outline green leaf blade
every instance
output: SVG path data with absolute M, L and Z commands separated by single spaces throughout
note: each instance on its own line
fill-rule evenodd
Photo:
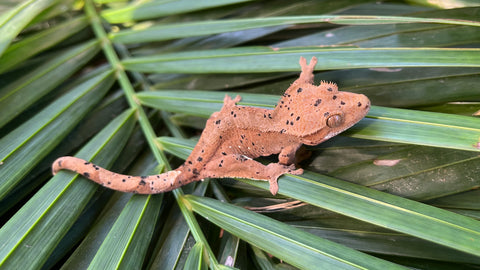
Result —
M 67 135 L 74 126 L 101 98 L 107 91 L 113 82 L 113 77 L 111 72 L 106 72 L 81 84 L 71 91 L 55 101 L 40 113 L 1 139 L 0 144 L 5 146 L 0 151 L 0 160 L 4 163 L 0 169 L 0 176 L 2 180 L 0 184 L 0 198 L 4 198 L 35 165 L 54 147 L 58 144 L 60 139 Z
M 475 255 L 480 254 L 480 222 L 470 218 L 399 197 L 318 174 L 307 172 L 301 176 L 284 176 L 279 180 L 280 193 L 287 196 L 345 215 L 384 227 L 408 234 Z M 242 180 L 250 184 L 264 188 L 268 190 L 267 184 L 260 181 Z
M 46 9 L 52 5 L 57 1 L 54 0 L 28 0 L 18 5 L 14 8 L 0 16 L 0 58 L 4 52 L 7 48 L 11 42 L 32 19 L 41 12 Z
M 227 32 L 244 30 L 262 27 L 268 27 L 282 25 L 290 25 L 312 23 L 326 23 L 355 25 L 378 24 L 409 23 L 434 23 L 462 25 L 480 26 L 480 22 L 443 19 L 385 16 L 346 16 L 321 15 L 317 16 L 280 17 L 260 18 L 240 19 L 196 22 L 182 23 L 167 25 L 153 26 L 149 28 L 140 30 L 125 30 L 111 35 L 113 42 L 128 43 L 147 42 L 168 40 L 172 39 L 217 34 Z
M 242 52 L 236 49 L 220 51 L 215 54 L 205 55 L 205 51 L 184 53 L 175 53 L 145 58 L 131 58 L 122 62 L 128 70 L 155 73 L 184 73 L 195 74 L 218 73 L 250 73 L 265 72 L 298 71 L 299 67 L 298 62 L 301 56 L 307 58 L 316 57 L 323 60 L 316 65 L 316 70 L 350 69 L 355 68 L 409 67 L 480 67 L 480 50 L 476 49 L 412 48 L 316 48 L 307 47 L 303 48 L 285 48 L 276 50 L 266 48 L 263 52 L 255 48 L 244 48 Z
M 7 123 L 26 109 L 41 97 L 45 95 L 52 90 L 76 71 L 92 58 L 100 49 L 97 42 L 92 42 L 71 49 L 61 53 L 56 57 L 48 61 L 12 82 L 8 85 L 0 89 L 0 127 Z
M 69 172 L 62 171 L 57 174 L 8 221 L 0 230 L 0 238 L 3 245 L 0 251 L 0 266 L 27 269 L 39 268 L 47 260 L 48 256 L 82 211 L 98 186 L 93 182 L 79 179 L 79 175 Z M 133 129 L 134 123 L 133 110 L 129 110 L 119 116 L 107 126 L 79 152 L 76 156 L 91 160 L 99 164 L 106 165 L 110 164 L 121 150 L 121 146 L 126 140 Z M 29 260 L 25 260 L 25 256 L 29 256 Z
M 31 36 L 11 45 L 4 53 L 0 59 L 0 73 L 3 73 L 34 55 L 35 55 L 51 47 L 74 34 L 87 27 L 87 19 L 84 17 L 78 17 L 66 22 Z
M 381 260 L 306 233 L 295 228 L 274 220 L 238 207 L 229 204 L 221 203 L 215 200 L 203 197 L 185 196 L 184 199 L 191 205 L 193 210 L 219 226 L 233 234 L 278 257 L 302 269 L 308 269 L 314 265 L 319 268 L 326 269 L 336 268 L 341 269 L 379 269 L 385 267 L 392 269 L 403 269 L 403 267 Z

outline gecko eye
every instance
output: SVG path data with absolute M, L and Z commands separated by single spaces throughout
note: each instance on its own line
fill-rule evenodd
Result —
M 337 115 L 333 115 L 328 118 L 326 124 L 327 122 L 327 126 L 331 128 L 335 128 L 341 126 L 344 122 L 344 117 L 342 115 L 336 114 Z

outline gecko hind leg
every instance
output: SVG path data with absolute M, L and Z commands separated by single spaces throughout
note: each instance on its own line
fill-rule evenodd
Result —
M 236 178 L 245 178 L 257 180 L 268 181 L 270 185 L 270 191 L 274 196 L 278 191 L 278 185 L 277 181 L 280 176 L 287 173 L 298 175 L 303 173 L 303 169 L 295 169 L 295 165 L 290 165 L 288 166 L 277 163 L 271 163 L 267 165 L 264 165 L 254 160 L 245 157 L 241 155 L 236 154 L 221 157 L 213 160 L 207 164 L 206 169 L 208 173 L 208 177 L 219 178 L 225 178 L 229 177 Z

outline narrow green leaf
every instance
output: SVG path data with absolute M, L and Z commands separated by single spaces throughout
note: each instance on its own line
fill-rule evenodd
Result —
M 399 17 L 393 16 L 347 16 L 322 15 L 318 16 L 304 16 L 257 18 L 193 22 L 154 26 L 146 29 L 138 30 L 125 30 L 110 34 L 113 42 L 126 43 L 150 42 L 197 36 L 201 36 L 233 31 L 237 31 L 262 27 L 266 27 L 282 25 L 290 25 L 312 23 L 325 23 L 355 25 L 380 24 L 405 23 L 434 23 L 458 25 L 480 26 L 480 22 L 463 20 L 440 19 L 432 18 Z
M 3 73 L 34 55 L 35 55 L 55 45 L 61 41 L 73 35 L 87 26 L 87 19 L 83 16 L 82 16 L 68 20 L 65 22 L 33 35 L 26 38 L 9 46 L 0 59 L 0 73 Z
M 91 181 L 86 180 L 74 173 L 66 171 L 60 171 L 15 214 L 0 230 L 0 241 L 2 245 L 0 252 L 0 267 L 8 269 L 39 269 L 45 262 L 52 251 L 81 213 L 91 197 L 99 186 Z M 133 129 L 135 123 L 134 110 L 129 110 L 119 116 L 94 137 L 76 156 L 89 160 L 106 167 L 113 162 L 115 158 L 120 152 L 129 135 Z
M 439 113 L 400 109 L 372 106 L 368 116 L 347 132 L 353 137 L 386 141 L 407 143 L 463 150 L 472 151 L 480 151 L 479 143 L 480 139 L 480 118 Z
M 347 69 L 358 68 L 401 67 L 432 67 L 437 66 L 460 67 L 480 67 L 480 49 L 426 48 L 315 48 L 307 47 L 275 49 L 271 48 L 246 47 L 241 49 L 229 49 L 209 51 L 199 51 L 183 53 L 175 53 L 156 56 L 132 58 L 123 61 L 125 68 L 129 70 L 154 73 L 249 73 L 266 72 L 299 71 L 298 61 L 302 56 L 308 59 L 314 56 L 322 60 L 316 65 L 317 70 Z
M 330 177 L 306 171 L 302 176 L 284 175 L 279 180 L 279 192 L 284 195 L 293 198 L 348 216 L 390 229 L 405 233 L 474 255 L 480 254 L 480 222 L 470 218 L 437 208 L 389 194 Z M 241 181 L 268 190 L 268 182 L 239 179 Z M 160 138 L 161 143 L 166 142 L 172 146 L 175 142 L 181 144 L 185 141 L 171 138 Z
M 27 0 L 8 11 L 4 13 L 0 16 L 0 58 L 8 46 L 11 42 L 34 17 L 47 8 L 54 4 L 57 0 Z
M 102 17 L 111 23 L 121 23 L 141 20 L 158 18 L 164 16 L 190 12 L 211 8 L 240 3 L 251 1 L 252 0 L 211 0 L 207 1 L 189 0 L 178 0 L 176 1 L 157 1 L 138 3 L 134 3 L 122 8 L 105 10 L 101 13 Z
M 81 84 L 53 102 L 41 112 L 5 136 L 0 141 L 0 145 L 4 146 L 0 150 L 0 161 L 4 163 L 0 168 L 0 198 L 4 198 L 22 179 L 26 175 L 33 169 L 35 165 L 55 147 L 95 104 L 97 104 L 113 83 L 114 79 L 110 71 L 99 75 Z
M 246 241 L 291 264 L 302 269 L 309 269 L 313 266 L 323 269 L 378 269 L 382 268 L 395 269 L 403 269 L 402 267 L 343 246 L 315 236 L 275 220 L 230 204 L 220 202 L 209 198 L 188 195 L 183 198 L 188 204 L 190 204 L 193 210 L 218 226 Z
M 428 201 L 428 203 L 440 207 L 454 208 L 476 210 L 480 210 L 480 204 L 478 200 L 478 196 L 480 195 L 480 189 L 470 191 L 466 192 L 443 197 Z
M 374 161 L 370 160 L 343 167 L 328 174 L 340 179 L 348 179 L 353 182 L 404 197 L 422 201 L 443 196 L 462 192 L 468 190 L 474 189 L 480 186 L 480 179 L 476 179 L 480 169 L 477 165 L 479 160 L 478 153 L 448 149 L 415 146 L 385 155 L 377 156 Z M 412 185 L 417 187 L 412 191 Z M 382 161 L 387 163 L 382 165 Z M 465 181 L 465 179 L 470 179 L 470 181 Z
M 218 258 L 219 263 L 226 266 L 233 267 L 235 264 L 239 250 L 240 243 L 241 241 L 238 237 L 234 236 L 227 232 L 223 232 L 221 238 L 219 253 Z
M 171 208 L 169 215 L 163 222 L 163 229 L 157 244 L 157 251 L 153 253 L 148 269 L 175 269 L 178 265 L 182 252 L 187 248 L 188 244 L 187 240 L 190 233 L 190 229 L 178 207 L 176 205 Z
M 309 220 L 307 219 L 286 223 L 318 236 L 370 254 L 381 254 L 384 256 L 397 256 L 446 262 L 450 262 L 470 264 L 480 264 L 480 257 L 462 252 L 411 236 L 385 229 L 349 218 L 344 216 L 328 214 L 309 216 Z M 313 206 L 306 206 L 296 209 L 298 210 L 291 214 L 306 212 Z
M 192 269 L 197 269 L 199 270 L 204 269 L 208 269 L 208 266 L 204 259 L 204 253 L 203 244 L 201 243 L 196 243 L 190 251 L 186 262 L 184 266 L 184 269 L 188 270 Z
M 437 8 L 448 9 L 466 7 L 478 7 L 478 2 L 475 0 L 450 0 L 440 1 L 420 0 L 408 0 L 407 2 L 413 3 L 418 5 L 422 5 L 431 6 Z
M 104 203 L 105 207 L 104 210 L 96 220 L 94 224 L 91 224 L 87 234 L 84 236 L 82 241 L 75 250 L 68 258 L 61 268 L 62 270 L 75 269 L 87 269 L 103 242 L 102 240 L 106 237 L 124 208 L 133 195 L 134 194 L 129 193 L 113 192 L 113 194 L 108 202 Z
M 408 234 L 474 255 L 480 254 L 480 222 L 470 218 L 437 208 L 399 197 L 340 180 L 314 173 L 307 172 L 300 176 L 285 175 L 279 182 L 280 193 L 287 196 L 339 213 L 383 227 Z M 241 180 L 248 183 L 268 190 L 268 184 L 261 181 Z
M 363 47 L 409 47 L 401 44 L 411 44 L 422 47 L 441 46 L 443 39 L 451 40 L 447 44 L 458 44 L 458 40 L 468 40 L 470 35 L 466 33 L 462 36 L 457 33 L 452 33 L 437 40 L 435 35 L 436 31 L 442 32 L 457 29 L 463 26 L 457 26 L 438 24 L 412 23 L 410 24 L 372 25 L 360 25 L 341 27 L 323 30 L 316 33 L 282 41 L 272 45 L 280 47 L 303 46 L 309 46 L 317 44 L 328 45 L 339 45 L 348 44 Z M 390 8 L 385 4 L 387 15 L 392 13 L 404 16 L 411 16 L 427 18 L 443 18 L 478 21 L 479 7 L 464 8 L 456 9 L 434 10 L 418 11 L 419 7 L 400 5 L 395 5 Z M 349 13 L 358 15 L 367 14 L 373 10 L 379 11 L 376 4 L 371 4 L 371 6 L 365 5 L 359 5 L 358 9 L 350 10 Z M 464 28 L 474 33 L 478 33 L 478 27 Z M 426 40 L 430 42 L 426 44 L 420 44 Z
M 279 98 L 271 95 L 253 94 L 249 94 L 238 92 L 226 92 L 204 91 L 163 90 L 161 91 L 147 91 L 138 93 L 137 97 L 141 102 L 144 105 L 167 111 L 183 113 L 207 118 L 214 112 L 220 110 L 223 104 L 223 99 L 227 93 L 232 97 L 238 95 L 242 95 L 242 100 L 237 104 L 249 106 L 268 107 L 273 108 Z
M 131 269 L 141 269 L 154 228 L 151 224 L 155 224 L 159 214 L 158 210 L 162 205 L 163 195 L 152 195 L 148 196 L 138 195 L 134 195 L 125 207 L 107 236 L 90 265 L 88 269 L 114 269 L 118 268 Z
M 182 255 L 190 249 L 191 242 L 189 241 L 189 237 L 191 237 L 190 228 L 177 204 L 168 210 L 170 211 L 167 217 L 163 222 L 163 229 L 156 246 L 155 251 L 148 265 L 148 269 L 174 269 L 180 267 L 182 263 Z M 206 191 L 206 187 L 208 184 L 208 180 L 200 184 L 200 189 L 198 188 L 194 191 L 197 196 L 204 196 Z M 192 185 L 188 185 L 181 190 L 188 192 Z
M 464 150 L 473 151 L 480 151 L 478 144 L 480 139 L 480 119 L 472 117 L 447 114 L 373 106 L 365 118 L 345 133 L 353 137 L 376 140 L 406 143 Z M 142 104 L 162 110 L 184 113 L 200 116 L 207 117 L 216 111 L 220 110 L 225 92 L 191 91 L 152 91 L 139 93 L 138 97 Z M 238 93 L 243 97 L 240 105 L 272 108 L 279 98 L 274 96 Z M 234 97 L 237 93 L 227 92 Z
M 48 93 L 78 70 L 95 55 L 97 54 L 100 48 L 97 42 L 90 42 L 60 53 L 55 57 L 32 69 L 11 83 L 0 88 L 0 127 L 7 123 L 26 109 L 40 98 Z
M 133 195 L 132 193 L 123 193 L 105 189 L 106 193 L 112 195 L 105 205 L 105 198 L 99 207 L 104 209 L 99 217 L 95 219 L 94 223 L 88 220 L 85 223 L 80 216 L 76 223 L 62 241 L 67 242 L 71 242 L 69 248 L 76 246 L 75 252 L 69 256 L 67 261 L 63 264 L 61 269 L 87 269 L 103 243 L 107 235 L 122 235 L 123 231 L 113 233 L 112 228 Z M 137 126 L 126 144 L 119 157 L 115 160 L 115 164 L 110 169 L 113 171 L 123 172 L 123 169 L 129 166 L 128 174 L 135 175 L 146 175 L 150 173 L 157 173 L 155 169 L 157 164 L 154 160 L 152 155 L 148 153 L 141 155 L 137 155 L 144 149 L 137 143 L 144 140 L 140 128 Z M 137 231 L 142 231 L 144 234 L 133 231 L 130 244 L 128 245 L 138 247 L 133 249 L 127 248 L 122 257 L 122 265 L 133 265 L 129 268 L 140 268 L 135 266 L 144 263 L 144 251 L 149 248 L 149 244 L 142 243 L 138 246 L 137 242 L 141 242 L 136 236 L 142 235 L 140 239 L 151 239 L 150 234 L 157 220 L 150 220 L 144 229 L 144 223 L 138 222 L 139 226 Z M 72 239 L 71 234 L 80 234 L 78 237 L 82 239 L 80 245 Z M 160 213 L 157 208 L 151 216 L 144 215 L 140 218 L 148 219 L 157 215 Z M 99 210 L 98 204 L 97 207 L 93 206 L 92 209 L 83 210 L 89 214 Z M 88 234 L 77 232 L 80 226 L 84 226 Z M 132 216 L 137 217 L 138 213 L 131 213 Z M 104 259 L 109 260 L 110 256 L 105 256 Z M 148 203 L 153 200 L 147 200 Z M 140 212 L 144 210 L 139 209 Z

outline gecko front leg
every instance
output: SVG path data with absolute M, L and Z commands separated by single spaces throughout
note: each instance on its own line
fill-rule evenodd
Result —
M 298 143 L 300 144 L 295 144 L 289 145 L 282 149 L 278 157 L 280 165 L 281 164 L 290 165 L 290 164 L 294 164 L 296 160 L 296 154 L 297 150 L 301 147 L 302 144 Z
M 274 196 L 278 191 L 278 185 L 277 181 L 280 176 L 287 173 L 298 175 L 303 173 L 303 169 L 296 169 L 293 164 L 288 166 L 277 163 L 271 163 L 267 165 L 264 165 L 254 160 L 238 154 L 229 155 L 214 159 L 206 165 L 206 171 L 209 174 L 205 177 L 220 178 L 224 178 L 228 177 L 235 178 L 245 178 L 257 180 L 269 181 L 270 187 L 270 191 Z

